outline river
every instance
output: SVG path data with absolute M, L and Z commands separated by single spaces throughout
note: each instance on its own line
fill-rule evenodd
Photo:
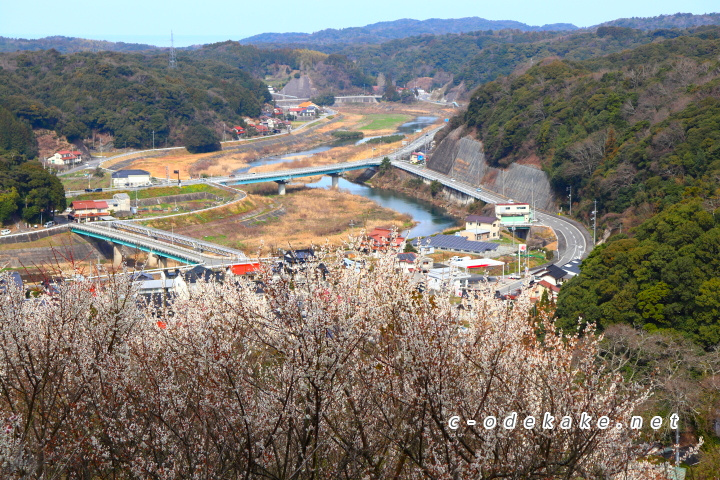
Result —
M 444 209 L 435 206 L 428 202 L 422 201 L 401 193 L 390 190 L 374 188 L 361 184 L 356 184 L 344 179 L 339 178 L 339 187 L 353 194 L 363 196 L 372 200 L 384 207 L 401 213 L 410 215 L 417 224 L 410 232 L 403 232 L 404 236 L 411 238 L 432 235 L 455 225 L 453 218 L 447 215 Z M 339 144 L 333 144 L 280 156 L 263 158 L 242 169 L 238 169 L 234 173 L 238 174 L 245 173 L 256 166 L 291 162 L 301 156 L 308 156 L 330 150 Z M 438 117 L 426 116 L 420 116 L 398 127 L 397 132 L 405 134 L 414 133 L 434 123 Z M 311 188 L 330 188 L 332 180 L 328 177 L 322 177 L 321 181 L 306 185 Z M 363 141 L 376 137 L 369 137 Z M 349 142 L 342 142 L 343 146 Z
M 410 232 L 402 232 L 407 238 L 425 237 L 442 231 L 455 225 L 454 219 L 446 214 L 443 209 L 425 201 L 419 200 L 399 192 L 385 189 L 374 188 L 366 185 L 353 183 L 343 178 L 339 178 L 339 189 L 348 191 L 353 194 L 365 197 L 374 201 L 382 206 L 404 214 L 410 215 L 417 224 Z M 322 177 L 320 181 L 306 185 L 311 188 L 331 188 L 331 177 Z

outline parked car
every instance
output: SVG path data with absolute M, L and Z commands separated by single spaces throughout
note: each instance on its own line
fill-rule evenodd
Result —
M 87 188 L 83 190 L 87 193 L 89 193 L 93 192 L 93 189 Z
M 101 188 L 96 188 L 92 191 L 95 192 L 101 192 L 104 190 Z
M 55 225 L 55 222 L 53 221 L 49 221 L 44 223 L 44 227 L 47 228 L 51 227 Z
M 516 274 L 512 274 L 507 276 L 509 277 L 507 278 L 517 280 L 523 278 L 520 275 Z
M 12 233 L 10 229 L 3 229 L 0 231 L 0 235 L 10 235 Z

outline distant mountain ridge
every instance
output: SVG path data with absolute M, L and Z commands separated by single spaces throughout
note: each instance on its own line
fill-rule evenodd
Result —
M 92 52 L 101 51 L 134 52 L 152 50 L 158 49 L 158 47 L 151 45 L 120 42 L 115 42 L 60 36 L 51 36 L 38 39 L 28 39 L 0 37 L 0 52 L 33 51 L 54 49 L 61 53 L 74 53 L 88 51 Z
M 451 33 L 461 33 L 482 30 L 492 30 L 515 29 L 526 31 L 571 31 L 579 28 L 571 24 L 561 23 L 539 26 L 530 26 L 520 22 L 508 20 L 497 21 L 474 17 L 467 17 L 456 19 L 439 19 L 435 18 L 426 20 L 402 19 L 392 21 L 380 22 L 360 27 L 353 27 L 341 29 L 325 29 L 311 34 L 305 33 L 265 33 L 253 36 L 240 40 L 242 44 L 259 44 L 263 43 L 284 44 L 300 43 L 307 44 L 378 43 L 390 40 L 425 34 L 437 35 Z
M 608 26 L 625 27 L 643 30 L 672 29 L 671 28 L 683 29 L 702 26 L 713 25 L 720 25 L 720 13 L 707 13 L 702 15 L 698 15 L 687 13 L 678 13 L 671 15 L 661 15 L 653 17 L 642 17 L 622 18 L 610 21 L 597 25 L 597 27 Z

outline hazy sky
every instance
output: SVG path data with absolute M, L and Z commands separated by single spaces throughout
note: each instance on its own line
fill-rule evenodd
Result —
M 623 17 L 644 17 L 683 12 L 698 14 L 720 11 L 719 0 L 613 0 L 593 1 L 561 0 L 455 0 L 451 2 L 432 2 L 425 0 L 360 0 L 356 2 L 329 0 L 220 1 L 216 0 L 178 0 L 174 2 L 153 0 L 124 0 L 112 2 L 99 2 L 95 0 L 0 0 L 0 36 L 30 38 L 58 35 L 154 44 L 169 47 L 170 30 L 174 31 L 176 46 L 240 39 L 264 32 L 312 32 L 328 28 L 344 28 L 403 18 L 423 19 L 434 18 L 455 18 L 476 16 L 492 20 L 515 20 L 531 25 L 554 23 L 569 23 L 584 27 Z

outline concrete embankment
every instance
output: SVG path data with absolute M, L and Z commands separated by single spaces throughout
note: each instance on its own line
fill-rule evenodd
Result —
M 443 139 L 431 156 L 427 163 L 428 168 L 503 195 L 517 202 L 525 202 L 530 203 L 534 200 L 537 209 L 555 211 L 555 199 L 546 173 L 537 167 L 526 165 L 512 164 L 506 169 L 501 169 L 489 166 L 485 159 L 483 143 L 468 136 L 463 136 L 461 130 L 457 128 Z
M 33 269 L 37 267 L 43 270 L 51 271 L 59 265 L 63 266 L 71 264 L 84 265 L 95 263 L 100 259 L 112 258 L 112 245 L 103 241 L 97 241 L 67 232 L 67 228 L 57 228 L 53 233 L 52 241 L 41 247 L 21 248 L 15 248 L 8 250 L 0 250 L 0 266 L 4 267 Z M 16 243 L 31 241 L 24 235 L 17 235 L 3 238 L 3 244 L 8 244 L 11 239 Z M 49 232 L 30 232 L 33 241 L 49 237 Z

